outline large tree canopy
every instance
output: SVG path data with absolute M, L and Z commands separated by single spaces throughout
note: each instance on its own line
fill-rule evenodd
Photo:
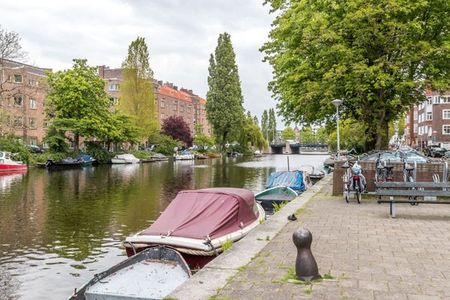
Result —
M 243 106 L 243 98 L 241 90 L 238 68 L 235 61 L 235 56 L 230 37 L 228 33 L 219 34 L 218 43 L 214 53 L 215 54 L 211 54 L 209 62 L 209 70 L 208 83 L 209 89 L 207 93 L 206 111 L 208 120 L 213 127 L 216 140 L 220 145 L 222 149 L 231 137 L 236 138 L 239 134 L 240 126 L 245 120 L 245 116 Z
M 279 101 L 279 110 L 287 121 L 310 123 L 329 118 L 336 111 L 330 102 L 337 97 L 344 100 L 342 111 L 345 117 L 351 117 L 363 123 L 366 150 L 385 148 L 388 143 L 388 122 L 395 119 L 412 105 L 424 99 L 424 90 L 428 88 L 441 90 L 449 88 L 450 74 L 450 2 L 446 0 L 353 0 L 343 1 L 321 0 L 312 1 L 300 0 L 266 0 L 278 14 L 274 22 L 269 41 L 262 48 L 266 59 L 274 68 L 274 78 L 268 87 Z
M 142 140 L 146 139 L 155 132 L 157 131 L 159 125 L 155 108 L 155 98 L 152 80 L 153 74 L 149 64 L 149 52 L 144 38 L 138 37 L 136 40 L 132 41 L 129 47 L 127 56 L 122 65 L 123 71 L 123 81 L 121 85 L 120 92 L 119 110 L 124 113 L 133 117 L 135 124 L 139 129 L 139 134 Z

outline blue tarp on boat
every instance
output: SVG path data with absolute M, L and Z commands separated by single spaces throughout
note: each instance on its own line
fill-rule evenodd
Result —
M 303 172 L 298 170 L 296 171 L 285 171 L 275 172 L 271 173 L 267 181 L 267 188 L 278 186 L 284 186 L 289 187 L 296 191 L 304 191 L 305 187 L 303 179 Z

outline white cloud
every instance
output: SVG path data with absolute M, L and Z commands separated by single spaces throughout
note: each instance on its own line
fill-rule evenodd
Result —
M 29 63 L 58 70 L 70 67 L 74 58 L 87 58 L 90 64 L 119 67 L 125 57 L 129 43 L 138 36 L 144 36 L 149 46 L 151 66 L 155 73 L 156 78 L 189 88 L 202 96 L 206 96 L 209 56 L 216 47 L 218 35 L 225 31 L 230 33 L 238 64 L 245 101 L 244 106 L 259 118 L 264 110 L 275 106 L 275 102 L 271 98 L 266 86 L 271 79 L 271 67 L 262 61 L 262 55 L 258 50 L 267 39 L 273 16 L 268 13 L 269 8 L 262 5 L 262 0 L 146 0 L 122 1 L 118 0 L 72 1 L 43 0 L 37 1 L 16 1 L 0 0 L 0 25 L 10 31 L 18 32 L 22 38 L 22 44 L 29 57 Z

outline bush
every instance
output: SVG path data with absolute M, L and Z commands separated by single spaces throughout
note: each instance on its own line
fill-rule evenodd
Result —
M 153 134 L 149 139 L 149 142 L 156 145 L 155 152 L 161 153 L 167 155 L 173 155 L 174 151 L 174 148 L 180 148 L 183 144 L 179 141 L 175 140 L 171 137 L 161 133 L 155 133 L 157 134 Z
M 21 140 L 16 137 L 12 136 L 7 136 L 9 137 L 4 137 L 0 138 L 0 150 L 3 151 L 11 152 L 13 155 L 13 159 L 22 161 L 23 162 L 28 164 L 30 162 L 30 158 L 31 154 L 29 148 L 26 146 L 22 144 Z
M 46 163 L 49 159 L 57 161 L 67 157 L 70 156 L 72 156 L 65 152 L 45 152 L 41 154 L 31 154 L 29 163 L 31 164 Z
M 153 153 L 149 151 L 141 150 L 135 150 L 130 152 L 132 154 L 137 158 L 142 159 L 149 159 L 150 157 Z
M 106 150 L 101 144 L 94 142 L 87 142 L 85 143 L 86 147 L 86 153 L 90 155 L 95 159 L 96 159 L 98 163 L 107 163 L 114 155 L 114 153 L 111 153 Z

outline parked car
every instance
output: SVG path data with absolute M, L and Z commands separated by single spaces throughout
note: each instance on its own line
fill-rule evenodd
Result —
M 446 151 L 444 155 L 444 157 L 450 159 L 450 151 Z
M 445 154 L 447 150 L 445 148 L 439 147 L 431 147 L 430 150 L 430 156 L 433 157 L 443 157 Z
M 28 147 L 30 151 L 30 152 L 35 153 L 43 153 L 44 151 L 43 149 L 38 146 L 34 145 L 28 145 Z

